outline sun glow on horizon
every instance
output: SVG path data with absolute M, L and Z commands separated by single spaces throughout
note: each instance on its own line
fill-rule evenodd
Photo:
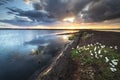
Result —
M 75 20 L 75 17 L 66 17 L 68 18 L 64 18 L 63 21 L 66 22 L 72 22 L 72 24 Z
M 103 29 L 106 30 L 104 29 L 108 30 L 107 29 L 111 30 L 115 29 L 113 30 L 118 29 L 120 30 L 120 28 L 119 24 L 112 24 L 98 23 L 87 23 L 83 24 L 79 23 L 79 24 L 74 22 L 72 23 L 66 23 L 60 22 L 62 23 L 51 25 L 43 25 L 29 26 L 30 27 L 24 26 L 22 27 L 10 25 L 8 26 L 0 26 L 0 29 L 23 29 L 28 30 L 26 29 L 30 30 L 34 29 L 41 30 L 73 30 L 88 29 L 92 29 L 99 30 Z

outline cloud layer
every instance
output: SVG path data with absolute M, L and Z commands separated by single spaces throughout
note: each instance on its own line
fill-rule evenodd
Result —
M 11 8 L 5 7 L 10 11 L 7 13 L 11 14 L 15 14 L 17 16 L 26 17 L 32 20 L 33 21 L 43 21 L 50 18 L 52 18 L 54 17 L 47 12 L 48 11 L 42 10 L 31 10 L 25 11 L 21 9 L 15 8 Z
M 114 19 L 116 18 L 120 18 L 120 0 L 30 0 L 31 4 L 32 3 L 34 10 L 28 11 L 24 11 L 19 9 L 15 9 L 7 8 L 11 11 L 8 13 L 10 13 L 14 14 L 18 16 L 22 16 L 26 17 L 25 16 L 33 20 L 34 21 L 38 21 L 42 18 L 41 17 L 45 16 L 49 17 L 51 15 L 61 20 L 62 19 L 69 16 L 74 16 L 79 19 L 76 20 L 81 20 L 85 22 L 97 22 L 101 21 Z M 45 12 L 40 12 L 43 11 Z
M 109 20 L 110 19 L 119 18 L 120 16 L 120 0 L 113 0 L 115 1 L 111 0 L 39 0 L 41 4 L 41 5 L 44 9 L 52 14 L 56 17 L 59 18 L 63 18 L 67 16 L 74 16 L 72 15 L 77 16 L 82 12 L 83 17 L 79 17 L 82 18 L 84 19 L 84 21 L 89 22 Z M 88 10 L 84 11 L 82 10 L 88 5 L 89 5 L 88 8 Z M 34 4 L 35 7 L 35 5 L 37 6 L 38 4 Z M 90 6 L 89 4 L 90 2 Z
M 88 10 L 89 11 L 86 11 L 85 15 L 86 13 L 86 18 L 90 18 L 91 21 L 100 21 L 112 19 L 116 18 L 120 18 L 120 7 L 119 3 L 120 5 L 120 0 L 113 0 L 115 1 L 111 0 L 97 0 L 93 1 Z
M 78 14 L 78 12 L 82 10 L 82 7 L 83 9 L 85 5 L 91 1 L 89 0 L 45 0 L 45 1 L 47 5 L 43 7 L 45 7 L 45 11 L 46 10 L 53 14 L 54 16 L 55 14 L 55 17 L 59 18 L 63 18 L 67 16 L 74 16 Z

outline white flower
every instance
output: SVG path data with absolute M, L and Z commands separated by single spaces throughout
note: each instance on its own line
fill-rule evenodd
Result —
M 98 54 L 101 54 L 101 50 L 100 51 L 99 49 Z
M 95 54 L 95 56 L 98 60 L 98 56 L 96 51 Z
M 91 54 L 92 57 L 93 55 L 93 53 L 89 53 Z
M 110 48 L 113 48 L 111 45 Z
M 97 46 L 98 49 L 100 49 L 100 46 Z
M 90 47 L 89 43 L 87 46 Z
M 110 68 L 112 72 L 114 72 L 118 70 L 115 68 Z
M 91 53 L 92 53 L 91 49 L 90 52 Z
M 114 49 L 118 49 L 118 47 L 116 46 L 114 46 Z
M 79 46 L 76 47 L 79 48 Z
M 99 42 L 95 43 L 98 44 L 99 44 Z
M 111 63 L 108 64 L 112 67 L 114 67 L 116 66 Z
M 118 59 L 114 59 L 113 61 L 112 59 L 112 63 L 115 65 L 119 64 L 118 63 Z
M 100 46 L 103 44 L 99 43 Z
M 93 46 L 93 44 L 90 44 L 90 46 Z
M 101 48 L 105 48 L 105 45 L 102 45 Z
M 72 49 L 74 49 L 73 47 Z
M 101 59 L 103 56 L 104 55 L 100 55 Z
M 95 47 L 94 50 L 95 51 L 98 49 Z
M 106 62 L 108 62 L 109 61 L 108 57 L 105 57 Z

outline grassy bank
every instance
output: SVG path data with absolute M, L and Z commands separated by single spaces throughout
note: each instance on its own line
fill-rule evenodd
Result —
M 71 53 L 71 57 L 73 61 L 74 69 L 73 73 L 71 75 L 71 80 L 119 80 L 120 78 L 120 60 L 120 42 L 120 33 L 112 32 L 94 31 L 83 31 L 76 37 L 80 37 L 79 38 L 77 41 L 77 47 L 73 49 Z

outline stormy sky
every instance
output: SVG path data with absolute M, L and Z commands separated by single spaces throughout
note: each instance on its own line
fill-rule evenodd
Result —
M 6 13 L 4 14 L 1 14 L 0 13 L 0 17 L 1 15 L 3 20 L 4 20 L 5 14 L 8 15 L 13 17 L 11 18 L 18 17 L 25 17 L 33 21 L 40 21 L 46 19 L 52 18 L 56 18 L 57 20 L 61 20 L 66 17 L 68 17 L 75 16 L 77 21 L 90 22 L 100 22 L 108 20 L 116 19 L 120 18 L 120 0 L 0 0 L 0 3 L 1 13 L 4 12 Z M 4 15 L 4 18 L 3 16 Z

